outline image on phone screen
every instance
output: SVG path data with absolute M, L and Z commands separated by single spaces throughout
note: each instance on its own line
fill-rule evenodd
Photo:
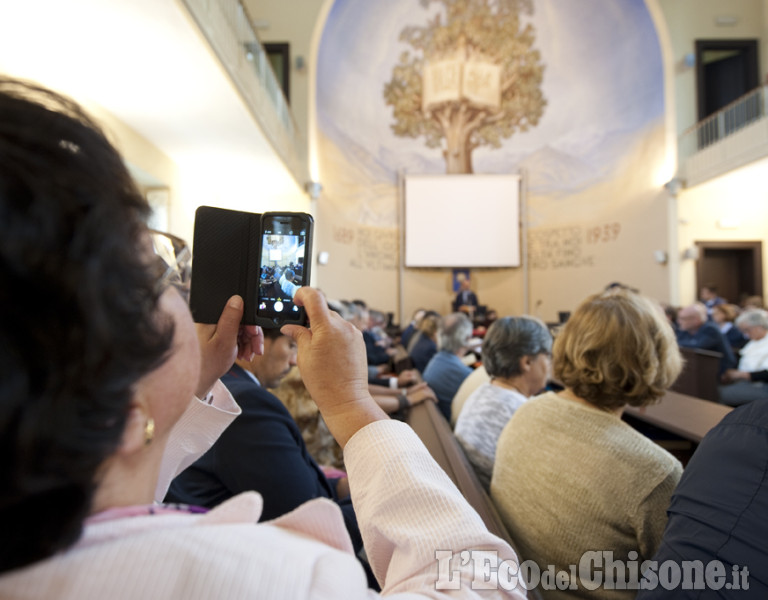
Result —
M 257 315 L 271 318 L 280 317 L 289 321 L 297 320 L 304 311 L 293 303 L 294 294 L 305 282 L 305 274 L 306 244 L 308 232 L 308 223 L 298 218 L 277 218 L 265 220 L 262 224 L 262 243 Z

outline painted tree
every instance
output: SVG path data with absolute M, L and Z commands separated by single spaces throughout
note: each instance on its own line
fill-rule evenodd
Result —
M 544 67 L 539 51 L 534 48 L 534 29 L 530 24 L 522 25 L 521 14 L 533 14 L 533 0 L 418 0 L 426 10 L 433 3 L 440 5 L 440 10 L 423 26 L 408 26 L 400 34 L 400 40 L 413 46 L 414 52 L 404 51 L 393 69 L 392 79 L 384 86 L 384 101 L 393 108 L 393 131 L 398 137 L 425 138 L 426 147 L 443 149 L 447 173 L 472 173 L 472 151 L 481 145 L 499 149 L 502 140 L 537 125 L 546 104 L 541 88 Z

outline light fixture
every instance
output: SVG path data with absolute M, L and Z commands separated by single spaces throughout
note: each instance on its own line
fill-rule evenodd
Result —
M 674 177 L 664 184 L 664 188 L 673 196 L 677 196 L 680 190 L 685 187 L 685 180 L 678 177 Z
M 721 229 L 738 229 L 740 224 L 739 219 L 734 217 L 726 217 L 724 218 L 720 218 L 717 222 L 717 227 Z
M 314 181 L 309 181 L 305 183 L 305 190 L 312 200 L 317 200 L 322 192 L 323 188 L 322 183 Z
M 699 248 L 695 246 L 686 248 L 683 252 L 682 257 L 683 259 L 698 260 L 699 258 Z

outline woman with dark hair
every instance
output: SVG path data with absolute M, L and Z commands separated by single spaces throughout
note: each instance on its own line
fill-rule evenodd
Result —
M 316 499 L 269 523 L 258 525 L 263 501 L 257 492 L 244 492 L 208 512 L 194 507 L 158 504 L 171 477 L 205 450 L 238 411 L 217 380 L 239 356 L 246 358 L 261 347 L 260 329 L 239 327 L 244 302 L 237 295 L 229 300 L 217 325 L 195 327 L 185 301 L 172 284 L 184 284 L 183 262 L 159 250 L 144 221 L 150 208 L 134 186 L 118 154 L 78 106 L 46 90 L 0 77 L 0 304 L 4 315 L 0 330 L 0 436 L 3 459 L 0 469 L 0 598 L 206 599 L 211 598 L 372 598 L 364 572 L 354 555 L 339 509 L 325 499 Z M 370 562 L 383 591 L 434 596 L 435 590 L 461 583 L 459 595 L 473 598 L 474 561 L 461 562 L 460 552 L 482 548 L 484 559 L 516 565 L 513 549 L 490 533 L 407 425 L 389 420 L 368 393 L 364 346 L 360 333 L 329 309 L 320 292 L 302 286 L 294 299 L 307 310 L 313 329 L 287 325 L 282 331 L 298 344 L 298 362 L 308 388 L 344 453 L 352 494 Z M 524 591 L 498 587 L 497 596 L 524 598 Z M 457 556 L 439 564 L 434 553 L 449 547 Z
M 588 298 L 576 309 L 555 339 L 553 350 L 554 377 L 566 388 L 559 393 L 546 393 L 525 403 L 510 420 L 499 438 L 491 485 L 491 495 L 524 560 L 534 560 L 544 572 L 550 565 L 567 574 L 563 588 L 544 592 L 544 597 L 634 598 L 636 589 L 611 589 L 612 570 L 604 569 L 604 585 L 588 591 L 580 585 L 594 581 L 589 562 L 581 560 L 587 551 L 610 551 L 612 560 L 641 563 L 653 556 L 660 542 L 671 495 L 682 473 L 682 465 L 671 454 L 620 419 L 625 405 L 643 406 L 657 401 L 680 374 L 682 361 L 676 340 L 660 306 L 631 290 L 616 288 Z M 570 565 L 579 565 L 579 573 Z
M 490 377 L 490 382 L 482 384 L 467 399 L 456 422 L 455 434 L 484 487 L 489 489 L 499 434 L 516 410 L 530 397 L 544 389 L 549 372 L 552 338 L 546 326 L 536 318 L 525 317 L 506 317 L 493 322 L 484 339 L 482 349 L 483 366 Z

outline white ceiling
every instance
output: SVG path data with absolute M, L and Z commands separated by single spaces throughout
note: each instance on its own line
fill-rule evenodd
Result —
M 95 102 L 150 141 L 179 165 L 188 159 L 199 164 L 208 157 L 215 157 L 218 165 L 228 156 L 241 170 L 245 164 L 256 182 L 261 174 L 277 181 L 276 186 L 294 194 L 298 186 L 273 150 L 184 9 L 177 0 L 0 0 L 0 73 L 32 79 L 84 102 Z

